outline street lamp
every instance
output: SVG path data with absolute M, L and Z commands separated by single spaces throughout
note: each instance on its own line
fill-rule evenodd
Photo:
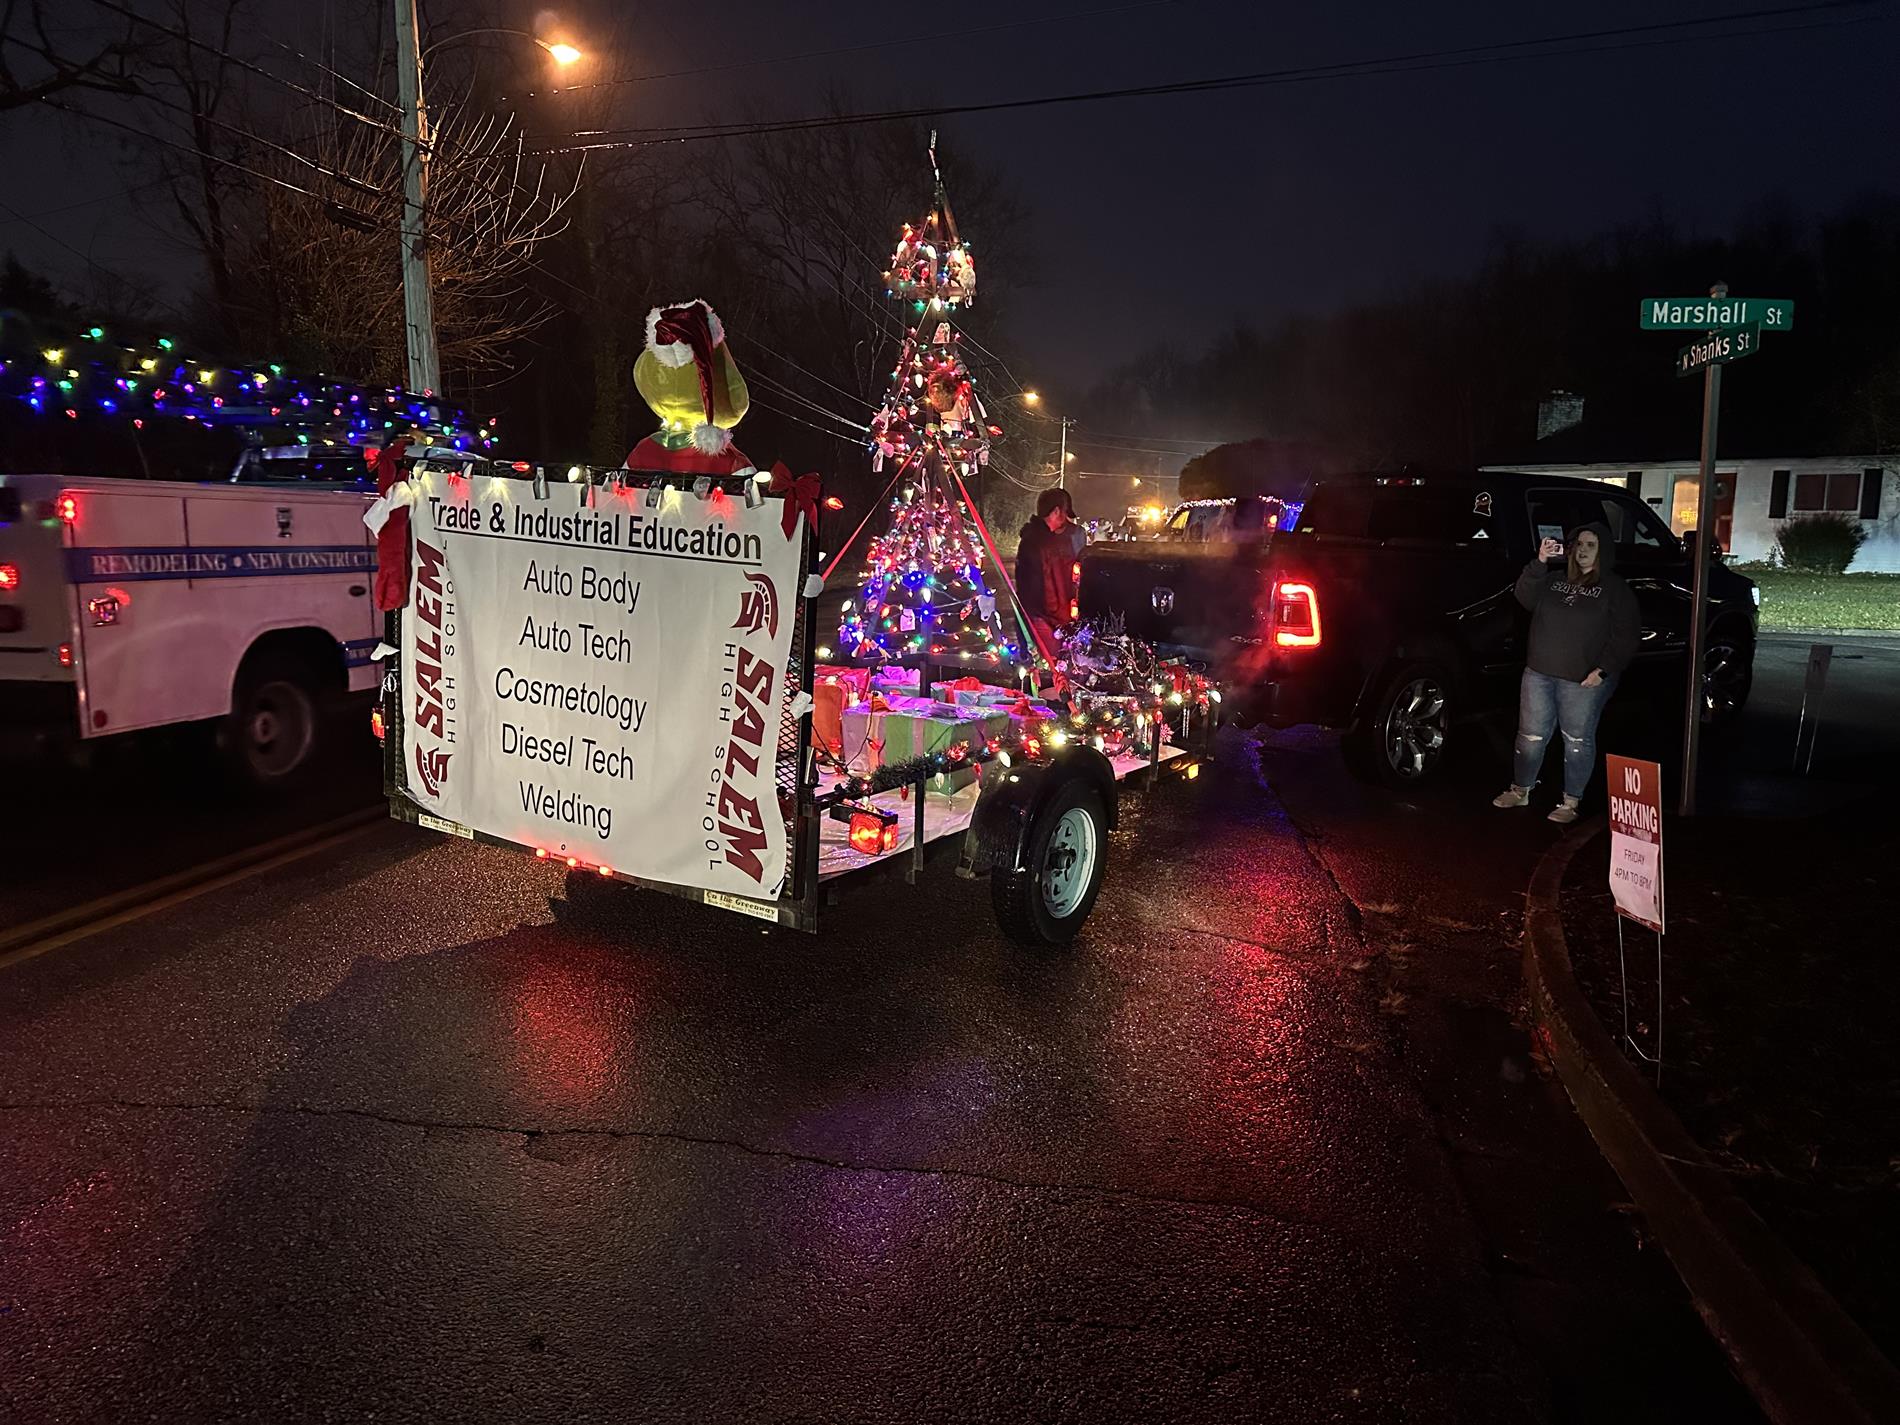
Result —
M 403 136 L 403 205 L 400 229 L 409 387 L 414 391 L 439 396 L 442 391 L 425 223 L 429 134 L 423 94 L 423 60 L 427 52 L 420 47 L 416 0 L 394 0 L 398 57 L 397 72 Z M 491 27 L 458 33 L 453 40 L 486 33 L 507 34 L 526 38 L 547 52 L 563 68 L 583 57 L 571 44 L 545 42 L 527 31 Z

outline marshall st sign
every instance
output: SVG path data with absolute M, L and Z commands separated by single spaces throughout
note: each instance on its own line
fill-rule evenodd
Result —
M 1789 299 L 1751 299 L 1707 296 L 1643 298 L 1640 311 L 1640 327 L 1646 330 L 1712 330 L 1732 329 L 1756 323 L 1764 332 L 1792 330 L 1794 303 Z

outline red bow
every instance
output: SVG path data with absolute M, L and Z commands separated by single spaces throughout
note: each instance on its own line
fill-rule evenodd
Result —
M 821 482 L 817 473 L 809 473 L 794 479 L 782 462 L 773 465 L 768 494 L 784 496 L 782 526 L 786 539 L 792 538 L 796 532 L 798 515 L 803 511 L 809 518 L 812 528 L 816 529 Z

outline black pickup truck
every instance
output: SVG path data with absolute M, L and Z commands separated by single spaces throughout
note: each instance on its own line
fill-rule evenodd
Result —
M 1083 618 L 1120 616 L 1135 636 L 1205 663 L 1226 682 L 1228 707 L 1243 725 L 1315 724 L 1343 730 L 1347 763 L 1362 777 L 1396 787 L 1413 784 L 1436 771 L 1460 722 L 1470 715 L 1515 707 L 1529 618 L 1513 596 L 1514 580 L 1543 537 L 1602 520 L 1616 536 L 1616 568 L 1638 598 L 1643 624 L 1641 648 L 1616 696 L 1682 694 L 1690 623 L 1693 538 L 1685 545 L 1641 500 L 1602 482 L 1514 472 L 1323 476 L 1286 495 L 1184 505 L 1169 518 L 1159 539 L 1091 546 L 1083 561 L 1078 603 Z M 1706 717 L 1720 723 L 1738 712 L 1751 686 L 1758 598 L 1754 583 L 1717 562 L 1710 566 Z

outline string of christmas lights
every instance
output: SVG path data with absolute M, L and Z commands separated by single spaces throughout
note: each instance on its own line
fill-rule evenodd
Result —
M 421 431 L 458 450 L 486 451 L 496 443 L 495 419 L 480 424 L 466 411 L 427 392 L 418 394 L 399 387 L 367 386 L 287 371 L 280 363 L 220 363 L 183 353 L 174 339 L 163 336 L 133 345 L 112 337 L 100 326 L 51 335 L 24 318 L 10 314 L 0 321 L 0 394 L 50 418 L 119 417 L 141 430 L 149 419 L 166 419 L 240 429 L 269 444 L 269 432 L 282 432 L 284 444 L 331 446 L 381 444 L 391 433 Z

